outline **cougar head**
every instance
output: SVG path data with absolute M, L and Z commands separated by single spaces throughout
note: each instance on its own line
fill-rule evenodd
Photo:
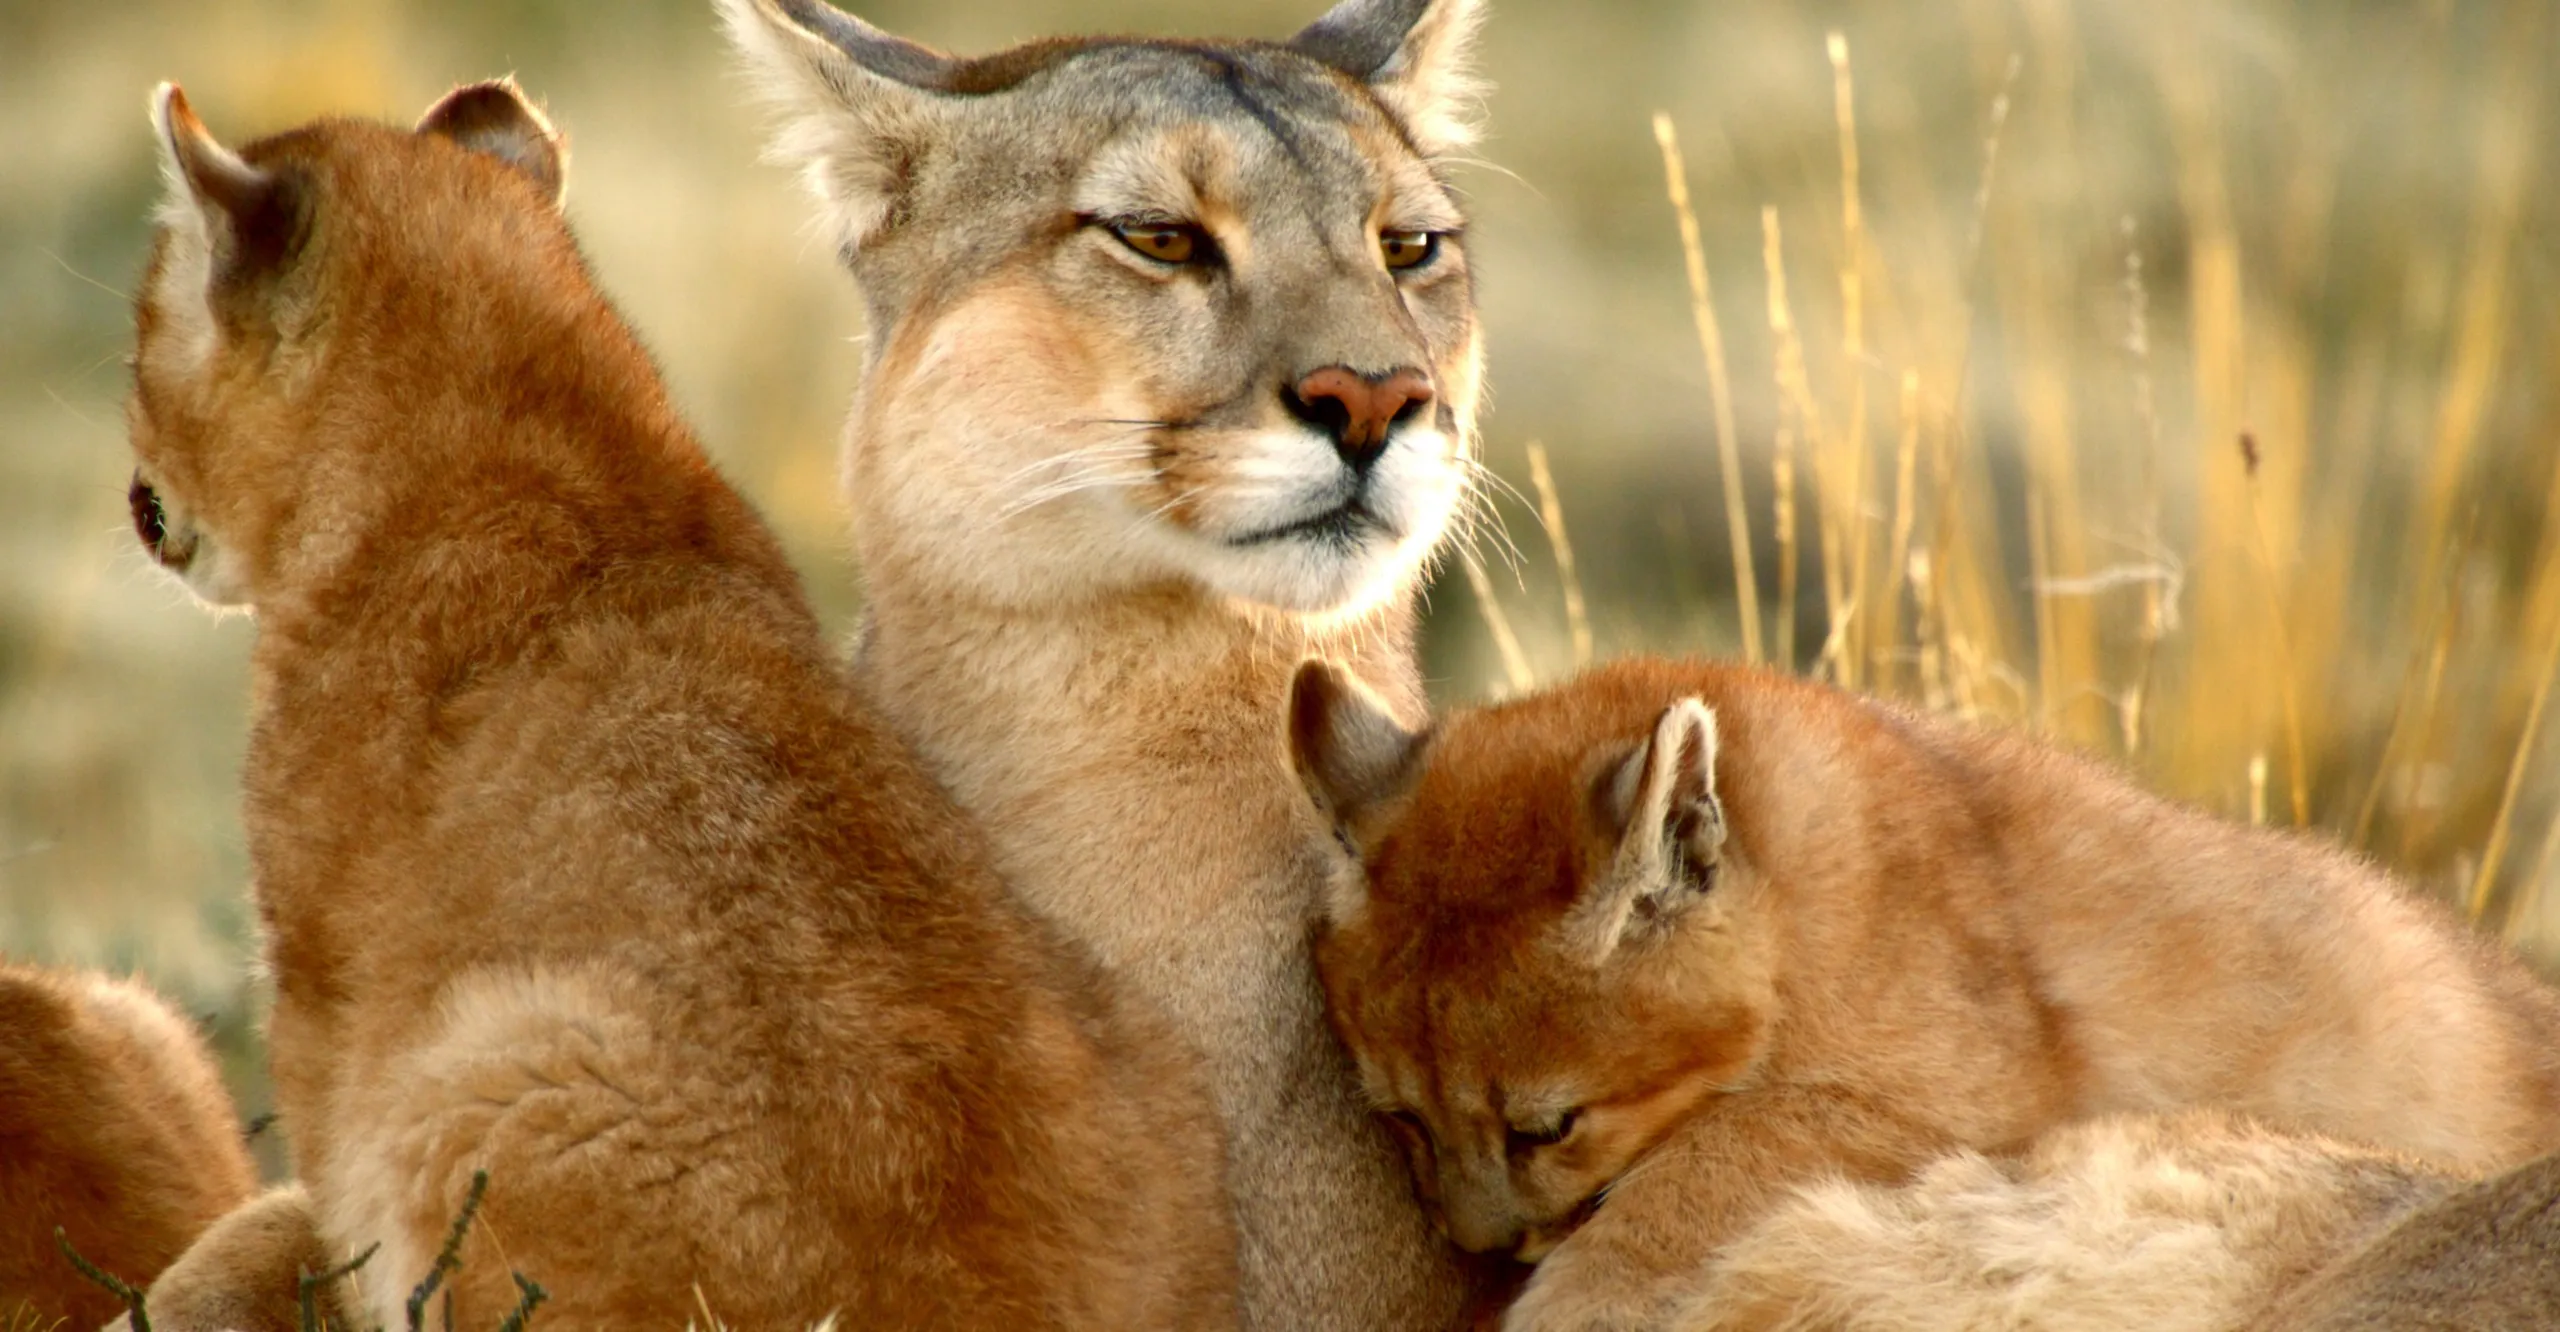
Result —
M 1370 1100 L 1405 1147 L 1423 1203 L 1459 1247 L 1538 1262 L 1602 1207 L 1609 1188 L 1714 1099 L 1749 1085 L 1774 1044 L 1776 952 L 1770 880 L 1748 846 L 1764 806 L 1733 752 L 1719 755 L 1725 730 L 1707 696 L 1751 700 L 1771 691 L 1758 677 L 1638 658 L 1603 667 L 1537 695 L 1443 715 L 1427 732 L 1412 733 L 1353 675 L 1321 662 L 1303 666 L 1291 689 L 1287 733 L 1293 766 L 1354 863 L 1330 883 L 1314 953 L 1335 1029 L 1352 1055 Z
M 349 560 L 368 517 L 404 508 L 451 467 L 420 448 L 369 447 L 381 437 L 409 441 L 402 418 L 428 409 L 439 381 L 429 369 L 510 364 L 495 338 L 491 271 L 573 270 L 579 261 L 558 210 L 564 158 L 558 133 L 510 81 L 462 86 L 433 106 L 413 131 L 352 120 L 326 120 L 230 148 L 213 136 L 175 85 L 161 84 L 150 102 L 165 186 L 151 260 L 137 292 L 133 393 L 126 413 L 137 466 L 127 491 L 135 533 L 150 558 L 214 607 L 251 608 L 312 569 Z
M 1477 0 L 1346 0 L 1287 43 L 1053 39 L 977 60 L 950 57 L 890 35 L 814 0 L 720 0 L 730 28 L 783 117 L 774 153 L 800 168 L 869 303 L 869 362 L 846 448 L 858 543 L 875 579 L 920 576 L 1001 605 L 1058 604 L 1172 584 L 1287 612 L 1352 612 L 1382 603 L 1415 579 L 1465 495 L 1481 359 L 1460 209 L 1443 174 L 1445 155 L 1468 141 L 1463 55 Z

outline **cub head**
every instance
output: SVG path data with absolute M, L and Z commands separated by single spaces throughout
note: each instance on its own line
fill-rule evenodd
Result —
M 138 464 L 128 492 L 135 532 L 152 558 L 215 606 L 250 607 L 296 570 L 343 556 L 357 514 L 382 507 L 393 467 L 435 467 L 437 459 L 377 457 L 327 444 L 432 406 L 403 399 L 398 387 L 420 377 L 403 359 L 431 358 L 490 335 L 472 293 L 436 289 L 424 274 L 470 268 L 474 256 L 511 263 L 577 262 L 556 213 L 562 161 L 555 134 L 509 83 L 464 86 L 437 104 L 413 132 L 353 121 L 322 121 L 233 150 L 214 139 L 175 84 L 160 84 L 151 104 L 167 191 L 149 264 L 136 297 L 137 346 L 127 424 Z
M 869 303 L 866 386 L 848 432 L 847 474 L 865 566 L 1007 605 L 1058 604 L 1169 584 L 1291 612 L 1358 612 L 1411 585 L 1466 493 L 1480 357 L 1462 214 L 1443 165 L 1466 140 L 1471 84 L 1461 64 L 1478 0 L 1347 0 L 1287 43 L 1053 39 L 977 60 L 944 56 L 812 0 L 720 0 L 730 29 L 782 116 L 774 154 L 800 168 Z
M 1355 1057 L 1367 1091 L 1405 1144 L 1421 1196 L 1457 1245 L 1537 1261 L 1602 1204 L 1608 1187 L 1710 1098 L 1748 1083 L 1766 1047 L 1773 1003 L 1763 887 L 1717 782 L 1718 716 L 1699 699 L 1631 690 L 1601 674 L 1541 696 L 1446 718 L 1424 735 L 1406 731 L 1347 673 L 1313 662 L 1293 682 L 1288 738 L 1294 765 L 1349 856 L 1335 880 L 1315 953 L 1336 1028 Z

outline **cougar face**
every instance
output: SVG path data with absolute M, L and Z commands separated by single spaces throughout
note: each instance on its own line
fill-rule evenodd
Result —
M 1352 1 L 1287 45 L 1058 40 L 975 61 L 938 56 L 808 0 L 724 0 L 734 33 L 762 67 L 788 118 L 776 151 L 803 166 L 871 306 L 870 365 L 848 445 L 848 472 L 867 560 L 923 562 L 998 602 L 1071 600 L 1178 581 L 1265 606 L 1304 613 L 1359 609 L 1404 585 L 1440 539 L 1464 491 L 1480 358 L 1460 210 L 1432 157 L 1461 138 L 1430 69 L 1463 34 L 1462 5 Z

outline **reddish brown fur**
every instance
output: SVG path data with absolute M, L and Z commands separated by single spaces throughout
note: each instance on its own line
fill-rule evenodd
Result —
M 0 1327 L 98 1326 L 123 1310 L 111 1294 L 76 1271 L 56 1245 L 57 1226 L 80 1253 L 107 1272 L 141 1287 L 177 1258 L 206 1226 L 250 1196 L 257 1183 L 236 1114 L 207 1051 L 191 1025 L 139 983 L 0 962 Z
M 215 291 L 223 341 L 200 372 L 164 341 L 169 235 L 142 298 L 134 438 L 144 478 L 220 550 L 260 620 L 245 813 L 277 999 L 271 1034 L 277 1095 L 318 1230 L 332 1252 L 385 1242 L 366 1275 L 374 1319 L 397 1323 L 396 1298 L 419 1276 L 478 1166 L 491 1183 L 457 1283 L 456 1325 L 489 1326 L 516 1298 L 510 1267 L 547 1285 L 551 1327 L 682 1327 L 704 1309 L 739 1327 L 805 1326 L 832 1312 L 847 1326 L 1224 1326 L 1233 1260 L 1214 1126 L 1191 1062 L 1003 894 L 972 831 L 840 674 L 777 544 L 676 418 L 648 355 L 593 286 L 559 213 L 523 176 L 437 136 L 332 120 L 254 144 L 242 156 L 298 184 L 307 233 L 286 269 Z
M 1717 664 L 1639 660 L 1613 664 L 1542 695 L 1449 717 L 1422 742 L 1418 778 L 1373 800 L 1333 800 L 1366 863 L 1367 892 L 1350 889 L 1318 951 L 1337 1022 L 1378 1098 L 1432 1130 L 1416 1163 L 1473 1191 L 1446 1219 L 1460 1242 L 1553 1253 L 1512 1315 L 1511 1327 L 1635 1326 L 1656 1315 L 1702 1255 L 1798 1181 L 1826 1172 L 1889 1182 L 1954 1146 L 1998 1149 L 2097 1113 L 2212 1104 L 2469 1168 L 2493 1168 L 2560 1145 L 2560 1004 L 2514 962 L 2366 868 L 2309 839 L 2234 827 L 2142 794 L 2108 771 L 2020 738 L 1965 730 L 1804 682 Z M 1711 889 L 1637 924 L 1605 960 L 1580 959 L 1560 945 L 1575 909 L 1609 871 L 1617 833 L 1597 820 L 1594 787 L 1687 695 L 1712 709 L 1725 840 Z M 1503 1161 L 1503 1126 L 1553 1110 L 1553 1100 L 1583 1111 L 1563 1142 L 1509 1157 L 1508 1179 L 1469 1178 L 1451 1155 Z M 1580 1232 L 1596 1188 L 1616 1183 Z

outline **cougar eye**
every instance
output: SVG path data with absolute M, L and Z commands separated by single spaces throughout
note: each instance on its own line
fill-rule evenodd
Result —
M 1423 266 L 1436 257 L 1440 244 L 1440 233 L 1419 230 L 1381 232 L 1379 239 L 1379 248 L 1383 263 L 1391 270 L 1409 270 Z
M 1171 265 L 1182 265 L 1205 261 L 1215 255 L 1215 248 L 1203 230 L 1195 224 L 1171 224 L 1119 222 L 1109 224 L 1109 229 L 1118 240 L 1132 250 L 1148 258 Z
M 129 507 L 137 533 L 142 543 L 156 554 L 167 540 L 166 512 L 155 490 L 136 473 L 128 489 Z
M 1541 1148 L 1555 1145 L 1569 1137 L 1578 1125 L 1581 1111 L 1576 1108 L 1567 1110 L 1548 1125 L 1525 1128 L 1513 1125 L 1507 1133 L 1507 1146 L 1514 1155 L 1524 1155 Z

